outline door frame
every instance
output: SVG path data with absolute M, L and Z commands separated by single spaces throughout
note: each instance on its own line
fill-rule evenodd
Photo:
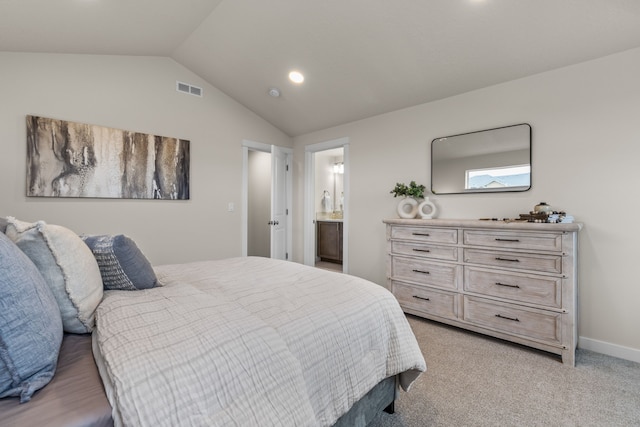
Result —
M 343 174 L 344 195 L 343 218 L 343 272 L 348 274 L 349 260 L 349 253 L 348 249 L 349 235 L 349 221 L 350 213 L 349 206 L 350 192 L 349 177 L 350 173 L 349 162 L 349 137 L 344 137 L 305 146 L 304 212 L 303 214 L 304 222 L 303 232 L 304 250 L 304 264 L 314 266 L 315 262 L 316 235 L 315 228 L 315 153 L 337 148 L 343 148 L 344 176 Z
M 249 161 L 249 151 L 258 151 L 271 154 L 273 145 L 247 140 L 242 140 L 242 189 L 241 202 L 242 204 L 241 219 L 242 256 L 247 256 L 248 252 L 248 199 L 249 171 L 248 167 Z M 292 221 L 293 214 L 292 205 L 292 196 L 293 192 L 292 181 L 292 167 L 293 149 L 286 147 L 276 146 L 285 152 L 287 156 L 286 164 L 289 166 L 286 175 L 286 201 L 288 211 L 286 229 L 286 252 L 288 255 L 288 260 L 292 259 L 293 236 L 292 235 L 293 230 Z

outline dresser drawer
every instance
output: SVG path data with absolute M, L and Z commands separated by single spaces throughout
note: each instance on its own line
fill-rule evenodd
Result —
M 390 238 L 393 239 L 399 239 L 423 242 L 457 244 L 458 242 L 458 233 L 457 229 L 446 229 L 423 227 L 397 226 L 392 226 Z
M 561 314 L 501 303 L 465 296 L 464 300 L 464 320 L 472 323 L 510 334 L 515 334 L 556 344 L 561 343 Z
M 562 273 L 562 256 L 558 255 L 540 255 L 511 252 L 489 251 L 464 248 L 464 262 L 474 264 L 479 264 L 498 267 L 537 271 L 558 274 Z
M 561 308 L 562 278 L 512 273 L 493 270 L 486 270 L 466 266 L 464 270 L 464 289 L 467 291 L 520 302 L 542 305 L 553 308 Z
M 457 289 L 458 277 L 458 272 L 461 267 L 456 265 L 439 263 L 394 256 L 391 261 L 391 279 L 405 280 L 417 283 L 449 289 Z
M 463 230 L 463 241 L 464 245 L 483 246 L 501 248 L 562 252 L 562 233 L 533 233 L 491 230 Z
M 391 241 L 391 252 L 395 254 L 407 255 L 435 259 L 452 261 L 456 261 L 458 257 L 458 251 L 457 247 L 438 246 L 420 243 L 397 241 Z
M 457 298 L 456 294 L 444 291 L 440 291 L 428 288 L 424 288 L 419 286 L 413 286 L 393 281 L 391 286 L 392 292 L 399 302 L 402 307 L 419 311 L 441 317 L 452 319 L 457 319 Z

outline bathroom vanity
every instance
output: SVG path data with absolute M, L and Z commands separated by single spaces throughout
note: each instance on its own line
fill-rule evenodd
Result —
M 342 219 L 324 219 L 322 220 L 316 220 L 316 231 L 317 235 L 316 242 L 317 242 L 316 255 L 323 261 L 331 262 L 341 264 L 343 260 L 343 224 Z

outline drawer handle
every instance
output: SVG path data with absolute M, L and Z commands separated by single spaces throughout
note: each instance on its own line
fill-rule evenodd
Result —
M 412 235 L 417 236 L 422 236 L 429 237 L 430 235 L 429 233 L 425 233 L 413 232 Z
M 495 241 L 510 242 L 520 242 L 520 240 L 518 239 L 509 239 L 499 238 L 495 238 Z
M 518 285 L 506 284 L 498 282 L 495 282 L 495 285 L 500 286 L 506 287 L 517 288 L 519 289 L 521 287 Z
M 505 316 L 498 314 L 497 314 L 494 316 L 503 319 L 519 322 L 520 320 L 517 318 L 513 318 Z
M 430 250 L 428 249 L 421 249 L 413 248 L 413 251 L 418 252 L 430 253 Z
M 520 262 L 519 259 L 514 259 L 498 257 L 495 257 L 495 260 L 501 261 L 516 262 Z
M 429 271 L 425 271 L 416 269 L 413 269 L 412 271 L 418 273 L 427 274 L 427 275 L 431 273 Z
M 426 301 L 430 301 L 430 299 L 428 298 L 421 297 L 419 296 L 413 295 L 413 298 Z

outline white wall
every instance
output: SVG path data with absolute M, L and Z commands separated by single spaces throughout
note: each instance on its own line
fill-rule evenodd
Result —
M 304 145 L 345 137 L 350 141 L 351 194 L 350 205 L 350 273 L 367 278 L 381 285 L 385 285 L 385 229 L 381 219 L 395 216 L 396 200 L 388 193 L 397 182 L 416 181 L 430 187 L 430 141 L 437 137 L 525 122 L 531 124 L 533 133 L 532 190 L 522 193 L 442 195 L 431 197 L 439 209 L 439 218 L 515 217 L 532 209 L 537 202 L 544 201 L 575 216 L 585 226 L 579 237 L 579 333 L 582 346 L 598 349 L 600 340 L 610 350 L 616 347 L 624 358 L 640 357 L 640 308 L 640 283 L 635 264 L 638 260 L 640 235 L 636 214 L 640 211 L 637 170 L 640 157 L 640 48 L 611 56 L 402 110 L 294 138 L 296 170 L 304 171 Z M 298 201 L 296 223 L 295 260 L 302 260 L 302 187 L 299 183 L 294 190 Z
M 242 153 L 241 141 L 245 139 L 283 146 L 292 146 L 290 138 L 171 59 L 153 57 L 30 54 L 0 52 L 0 216 L 10 215 L 29 221 L 41 219 L 51 223 L 64 225 L 79 233 L 123 233 L 132 237 L 154 264 L 181 262 L 241 255 L 241 217 Z M 26 132 L 25 117 L 29 114 L 191 140 L 191 201 L 25 198 L 26 162 Z M 204 88 L 204 97 L 200 98 L 175 91 L 176 80 L 187 82 Z M 235 203 L 235 212 L 227 212 L 228 202 Z

